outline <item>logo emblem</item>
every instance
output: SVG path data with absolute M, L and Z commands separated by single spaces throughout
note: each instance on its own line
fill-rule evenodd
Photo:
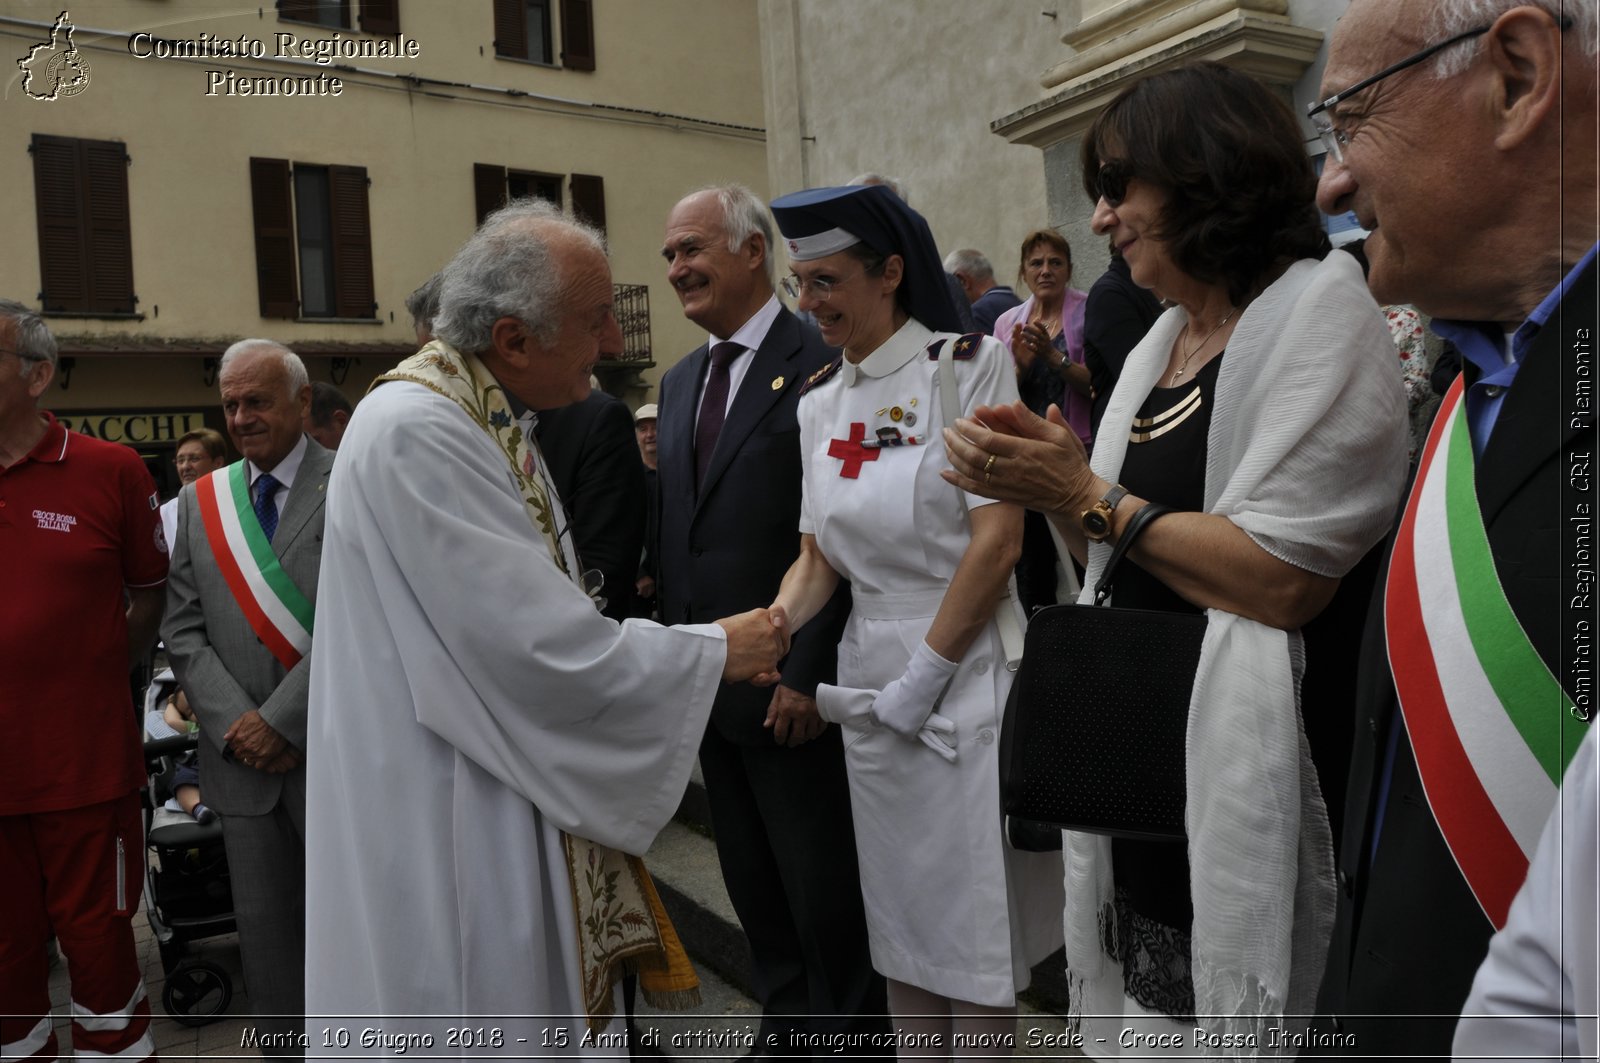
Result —
M 90 79 L 90 68 L 86 59 L 76 46 L 73 39 L 75 27 L 64 9 L 53 25 L 48 42 L 31 46 L 26 57 L 18 60 L 17 65 L 23 73 L 22 88 L 29 97 L 47 102 L 79 94 L 87 87 Z

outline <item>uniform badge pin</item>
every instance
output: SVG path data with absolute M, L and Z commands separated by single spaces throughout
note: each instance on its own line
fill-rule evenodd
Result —
M 913 427 L 917 422 L 917 418 L 915 413 L 908 410 L 904 412 L 902 423 L 907 427 Z
M 900 422 L 904 415 L 904 410 L 899 406 L 895 406 L 889 409 L 888 414 L 891 421 Z
M 780 376 L 774 378 L 771 384 L 771 390 L 776 391 L 781 390 L 784 384 L 784 377 Z

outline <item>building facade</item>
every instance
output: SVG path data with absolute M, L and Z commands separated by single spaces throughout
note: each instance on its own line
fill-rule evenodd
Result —
M 8 190 L 0 293 L 42 309 L 61 343 L 64 367 L 44 403 L 81 430 L 136 445 L 170 486 L 170 441 L 197 423 L 221 424 L 215 385 L 216 358 L 234 339 L 261 335 L 287 343 L 305 358 L 314 380 L 331 380 L 355 400 L 372 379 L 416 348 L 404 298 L 443 264 L 486 212 L 509 196 L 542 195 L 591 219 L 607 231 L 628 351 L 600 372 L 608 388 L 638 402 L 671 361 L 703 340 L 682 318 L 659 259 L 662 223 L 679 195 L 709 181 L 736 180 L 767 191 L 756 11 L 741 0 L 296 0 L 222 10 L 204 0 L 93 0 L 62 11 L 59 0 L 14 0 L 0 15 L 0 50 L 12 58 L 0 80 L 0 186 Z
M 1103 241 L 1089 229 L 1093 206 L 1083 194 L 1079 157 L 1082 136 L 1097 113 L 1132 80 L 1183 62 L 1210 58 L 1238 67 L 1275 86 L 1303 113 L 1320 80 L 1327 36 L 1349 0 L 1048 0 L 1032 5 L 1006 0 L 760 0 L 767 106 L 769 182 L 775 194 L 801 187 L 842 182 L 861 170 L 878 170 L 904 179 L 913 205 L 927 217 L 943 251 L 969 245 L 988 253 L 1002 282 L 1013 282 L 1021 236 L 1044 224 L 1060 229 L 1074 248 L 1074 286 L 1086 289 L 1104 268 L 1108 257 Z M 1303 126 L 1308 154 L 1318 159 L 1323 149 L 1308 122 Z

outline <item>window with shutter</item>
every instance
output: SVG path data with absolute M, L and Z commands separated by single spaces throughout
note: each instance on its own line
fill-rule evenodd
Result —
M 251 170 L 261 312 L 263 317 L 373 319 L 376 313 L 367 172 L 363 167 L 299 164 L 292 168 L 287 160 L 251 159 Z
M 552 12 L 553 0 L 494 0 L 495 53 L 499 56 L 548 64 L 554 61 Z
M 592 0 L 561 0 L 562 65 L 568 69 L 582 71 L 592 71 L 596 70 L 593 24 Z
M 37 134 L 32 138 L 41 270 L 41 305 L 46 312 L 90 314 L 133 314 L 137 303 L 133 288 L 126 146 L 122 143 L 60 137 Z
M 289 161 L 280 159 L 251 158 L 250 162 L 258 289 L 261 317 L 294 319 L 298 315 L 299 300 L 296 267 L 296 245 Z
M 604 235 L 606 228 L 606 217 L 603 179 L 596 175 L 572 174 L 570 180 L 571 203 L 574 214 L 580 219 L 588 222 L 598 228 Z
M 399 0 L 360 0 L 360 28 L 362 32 L 374 35 L 398 35 L 400 31 L 399 14 Z

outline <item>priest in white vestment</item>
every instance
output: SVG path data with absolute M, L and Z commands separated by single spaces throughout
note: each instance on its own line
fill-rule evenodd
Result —
M 533 441 L 533 412 L 582 399 L 595 360 L 621 351 L 609 270 L 597 234 L 539 206 L 515 204 L 492 216 L 444 271 L 435 341 L 379 381 L 350 423 L 329 489 L 311 683 L 308 753 L 306 1055 L 314 1057 L 391 1054 L 404 1036 L 411 1053 L 437 1055 L 626 1054 L 605 1026 L 616 1003 L 610 953 L 652 962 L 643 945 L 612 946 L 649 918 L 653 887 L 621 854 L 643 854 L 678 805 L 720 679 L 770 681 L 786 639 L 760 610 L 713 624 L 667 628 L 642 620 L 613 623 L 584 592 L 564 513 Z M 634 880 L 643 878 L 644 912 L 624 909 Z

